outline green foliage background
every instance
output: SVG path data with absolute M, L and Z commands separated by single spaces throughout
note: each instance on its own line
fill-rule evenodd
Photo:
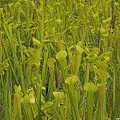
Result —
M 120 24 L 120 1 L 114 0 L 59 0 L 14 0 L 12 1 L 4 0 L 0 2 L 0 119 L 11 120 L 85 120 L 113 120 L 120 117 L 120 83 Z

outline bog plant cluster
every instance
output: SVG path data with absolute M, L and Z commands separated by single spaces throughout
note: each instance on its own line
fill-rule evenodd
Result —
M 4 0 L 0 2 L 0 119 L 3 120 L 114 120 L 120 117 L 120 0 L 12 0 L 10 1 Z

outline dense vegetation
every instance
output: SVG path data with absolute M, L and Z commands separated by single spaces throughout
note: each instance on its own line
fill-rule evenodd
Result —
M 10 0 L 4 0 L 0 2 L 0 119 L 3 120 L 115 120 L 116 118 L 120 118 L 120 1 L 118 0 Z

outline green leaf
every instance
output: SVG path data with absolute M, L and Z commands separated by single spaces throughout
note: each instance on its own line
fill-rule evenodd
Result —
M 82 54 L 84 51 L 79 45 L 76 45 L 76 50 L 77 48 L 78 53 Z
M 58 50 L 58 51 L 65 50 L 65 43 L 62 41 L 56 41 L 56 46 Z
M 99 16 L 99 15 L 98 11 L 97 13 L 93 15 L 93 18 L 95 18 Z
M 62 50 L 58 52 L 56 56 L 56 60 L 57 59 L 60 61 L 64 60 L 66 58 L 67 54 L 68 53 L 64 50 Z
M 57 61 L 53 58 L 48 58 L 47 66 L 48 65 L 50 67 L 54 66 L 52 65 Z
M 112 18 L 113 17 L 110 17 L 105 20 L 103 20 L 103 23 L 110 22 L 111 22 Z
M 106 79 L 109 78 L 109 75 L 103 70 L 96 68 L 95 69 L 95 70 L 98 75 L 102 81 L 100 82 L 102 83 L 106 83 Z
M 85 93 L 85 92 L 86 91 L 82 92 L 82 94 L 78 103 L 78 108 L 79 110 L 81 106 L 80 106 L 84 97 Z
M 80 41 L 76 44 L 81 47 L 82 47 L 83 44 L 82 41 Z
M 30 96 L 29 95 L 25 95 L 21 100 L 21 102 L 28 102 L 30 100 Z
M 49 102 L 45 103 L 44 105 L 42 105 L 41 109 L 44 111 L 50 108 L 52 108 L 53 104 L 53 102 Z
M 95 92 L 99 89 L 98 88 L 94 83 L 90 82 L 89 82 L 85 84 L 84 87 L 84 88 L 86 91 Z
M 104 27 L 103 29 L 102 27 L 100 30 L 101 33 L 104 33 L 105 31 Z
M 103 53 L 98 57 L 99 60 L 103 60 L 104 58 L 104 57 L 108 56 L 111 52 L 108 51 Z
M 59 24 L 63 22 L 62 21 L 61 19 L 56 19 L 56 20 Z
M 71 75 L 73 76 L 67 78 L 65 81 L 66 84 L 71 84 L 69 83 L 74 84 L 79 80 L 79 77 L 75 75 Z
M 15 84 L 14 88 L 16 93 L 19 93 L 21 90 L 21 86 L 19 84 L 18 88 Z
M 33 37 L 32 38 L 33 43 L 39 46 L 41 45 L 40 41 Z
M 98 88 L 107 84 L 108 83 L 99 83 L 97 84 Z
M 90 52 L 86 58 L 87 58 L 88 62 L 90 62 L 90 63 L 95 61 L 98 57 L 99 56 L 95 53 L 94 52 Z
M 62 92 L 53 92 L 54 97 L 58 100 L 59 100 L 59 101 L 63 99 L 64 95 L 64 93 Z
M 96 60 L 95 63 L 99 68 L 106 69 L 108 68 L 108 64 L 102 61 L 98 60 Z
M 46 90 L 47 89 L 43 86 L 42 85 L 42 90 Z
M 88 55 L 90 52 L 88 48 L 89 47 L 85 47 L 84 52 Z
M 32 92 L 30 95 L 30 103 L 35 103 L 35 98 Z

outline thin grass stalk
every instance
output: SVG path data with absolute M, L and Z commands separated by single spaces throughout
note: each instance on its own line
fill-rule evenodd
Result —
M 24 113 L 26 120 L 34 120 L 32 115 L 31 110 L 32 109 L 28 108 L 27 101 L 24 101 L 23 104 Z
M 65 102 L 69 99 L 67 98 L 63 98 L 64 100 L 63 99 L 64 103 L 63 101 L 63 106 L 60 106 L 60 119 L 63 120 L 63 119 L 66 120 L 67 118 L 66 110 L 70 108 L 68 107 L 70 106 L 66 107 L 68 103 L 65 105 Z M 65 96 L 64 95 L 64 97 L 65 97 Z M 67 99 L 67 100 L 66 101 L 66 99 Z
M 14 66 L 20 73 L 20 71 L 18 59 L 16 55 L 15 46 L 14 41 L 15 43 L 14 39 L 15 40 L 13 36 L 12 26 L 8 25 L 8 26 L 7 28 L 7 24 L 3 24 L 3 27 L 5 31 L 9 41 L 11 49 L 12 55 L 13 53 L 14 63 L 15 63 Z M 19 75 L 19 74 L 18 73 L 18 75 Z
M 69 94 L 70 106 L 71 109 L 70 110 L 72 115 L 72 119 L 76 120 L 76 117 L 73 105 L 72 100 L 73 102 L 73 95 L 72 97 L 71 92 L 72 92 L 73 88 L 71 88 L 68 86 Z M 69 90 L 71 89 L 72 89 L 72 90 Z
M 119 86 L 119 77 L 118 76 L 119 76 L 119 70 L 117 70 L 117 60 L 114 60 L 113 63 L 114 63 L 114 67 L 113 67 L 113 79 L 114 81 L 113 81 L 113 93 L 114 95 L 113 95 L 113 99 L 114 101 L 113 100 L 114 108 L 112 108 L 112 112 L 113 112 L 112 117 L 113 118 L 113 115 L 114 115 L 114 120 L 116 116 L 118 117 L 119 114 L 118 114 L 120 110 L 119 108 L 119 105 L 118 105 L 119 103 L 117 101 L 119 99 L 119 91 L 116 91 L 116 88 L 119 88 L 118 86 Z M 114 55 L 115 56 L 115 54 Z M 116 96 L 117 95 L 117 96 Z M 115 102 L 115 103 L 114 102 Z M 115 114 L 114 114 L 115 113 Z M 117 113 L 117 114 L 116 114 Z
M 7 102 L 8 103 L 7 101 L 9 100 L 7 100 L 8 96 L 7 97 L 8 91 L 8 85 L 7 87 L 8 83 L 8 70 L 7 72 L 7 76 L 6 74 L 7 78 L 6 80 L 7 80 L 5 84 L 4 95 L 4 103 L 5 107 L 4 105 L 5 109 L 5 119 L 8 120 L 9 116 L 8 115 L 8 108 L 7 110 L 8 106 Z
M 14 107 L 13 120 L 19 119 L 17 120 L 22 120 L 21 107 L 21 99 L 19 94 L 17 93 L 15 93 L 14 98 Z
M 89 73 L 90 63 L 87 63 L 86 66 L 86 76 L 84 84 L 86 84 L 89 80 Z M 83 98 L 83 103 L 85 103 L 84 107 L 83 105 L 84 109 L 88 106 L 87 105 L 86 101 L 87 93 L 87 92 L 85 92 L 85 94 Z M 85 115 L 86 114 L 84 110 L 83 114 Z M 88 109 L 89 108 L 87 108 L 87 109 Z
M 20 69 L 21 79 L 22 87 L 24 94 L 26 94 L 26 90 L 25 86 L 23 73 L 23 69 L 22 65 L 24 64 L 20 63 Z
M 63 2 L 62 5 L 63 3 L 62 10 L 62 30 L 63 32 L 66 28 L 66 18 L 65 20 L 66 15 L 65 12 L 66 14 L 65 9 L 65 5 L 63 0 Z M 63 34 L 62 37 L 63 40 L 65 40 L 65 34 Z
M 2 63 L 2 45 L 1 41 L 2 37 L 2 31 L 0 29 L 0 63 Z M 1 19 L 2 15 L 2 9 L 0 7 L 0 28 L 3 26 L 1 25 L 2 23 Z
M 120 83 L 120 76 L 118 81 L 116 81 L 116 85 L 117 86 L 116 89 L 117 87 L 116 94 L 116 103 L 113 113 L 112 111 L 112 115 L 111 119 L 119 118 L 120 108 L 119 100 L 120 98 L 119 92 L 120 92 L 118 89 L 119 89 L 120 84 L 117 84 L 118 83 Z M 120 67 L 118 70 L 118 74 L 117 74 L 119 77 L 120 71 Z M 117 77 L 116 75 L 115 73 L 115 77 Z M 116 71 L 115 70 L 115 72 L 116 72 Z M 115 79 L 116 79 L 117 78 L 115 78 Z M 118 90 L 118 91 L 117 92 L 117 90 Z
M 44 59 L 43 63 L 42 76 L 43 85 L 46 85 L 46 78 L 47 70 L 46 72 L 47 68 L 47 65 L 46 67 L 47 63 L 48 53 L 48 51 L 45 47 L 44 52 Z
M 50 3 L 49 3 L 53 10 L 51 10 L 50 14 L 49 18 L 50 17 L 49 19 L 51 19 L 51 22 L 49 21 L 50 28 L 52 25 L 52 29 L 51 31 L 49 27 L 48 32 L 48 33 L 54 35 L 55 35 L 56 30 L 55 32 L 56 27 L 55 29 L 56 25 L 56 15 L 55 11 L 56 9 L 54 3 L 53 5 L 54 0 L 50 0 Z M 51 55 L 51 57 L 52 57 L 52 56 Z
M 18 112 L 18 113 L 17 116 L 18 114 L 18 119 L 22 120 L 22 116 L 21 107 L 20 95 L 17 95 L 16 97 L 16 101 Z
M 49 101 L 52 100 L 53 96 L 52 93 L 53 95 L 53 81 L 51 77 L 50 78 L 48 84 L 49 85 L 48 88 L 48 96 L 47 94 L 48 98 Z
M 65 85 L 65 80 L 66 76 L 64 72 L 64 68 L 66 67 L 66 60 L 62 61 L 60 61 L 60 67 L 62 75 L 62 81 L 64 87 Z
M 98 90 L 100 101 L 100 112 L 101 116 L 100 114 L 101 120 L 105 120 L 106 106 L 106 84 L 101 85 L 99 88 L 98 86 Z
M 73 73 L 74 75 L 78 75 L 79 69 L 81 62 L 82 58 L 82 54 L 83 52 L 81 47 L 81 51 L 77 52 L 76 58 L 75 61 L 74 69 Z M 80 47 L 80 46 L 79 45 L 79 47 Z
M 88 91 L 90 92 L 88 92 L 87 101 L 87 118 L 88 120 L 92 120 L 93 106 L 93 92 Z
M 113 70 L 113 110 L 114 112 L 115 104 L 115 70 Z
M 10 86 L 9 88 L 8 95 L 8 99 L 9 111 L 9 119 L 11 119 L 12 114 L 11 116 L 12 111 L 11 113 L 12 108 L 11 110 L 12 107 L 11 102 L 11 97 Z
M 47 85 L 49 86 L 53 87 L 54 91 L 56 89 L 56 85 L 55 74 L 54 65 L 50 66 L 49 67 L 50 77 L 52 81 L 53 85 L 52 83 L 52 86 L 51 85 Z
M 20 31 L 18 29 L 17 31 L 18 42 L 20 47 L 20 52 L 21 58 L 20 56 L 21 59 L 20 60 L 23 65 L 24 60 L 23 53 L 22 45 L 20 35 Z
M 42 84 L 40 83 L 38 83 L 37 90 L 37 103 L 39 107 L 38 108 L 38 120 L 42 120 L 41 105 L 43 104 L 41 104 L 41 100 L 42 88 Z
M 18 79 L 13 68 L 11 61 L 9 59 L 9 64 L 14 77 L 17 84 L 18 84 Z M 7 50 L 2 40 L 2 46 L 4 50 L 6 57 L 7 58 L 9 58 Z
M 70 84 L 69 87 L 69 93 L 71 106 L 74 108 L 72 108 L 73 110 L 73 116 L 75 116 L 75 119 L 78 120 L 80 119 L 78 107 L 78 102 L 77 97 L 78 99 L 77 94 L 77 93 L 74 89 L 74 88 L 73 84 Z M 74 102 L 73 103 L 73 101 L 74 101 Z
M 100 96 L 97 101 L 96 109 L 97 107 L 96 112 L 96 117 L 95 115 L 96 120 L 101 120 L 101 115 L 100 111 L 101 113 L 100 106 Z
M 65 94 L 64 101 L 65 108 L 64 109 L 64 115 L 66 119 L 69 119 L 69 115 L 70 107 L 70 102 L 67 96 L 67 94 Z
M 7 8 L 7 4 L 5 4 L 4 7 L 5 18 L 9 19 L 7 18 L 9 18 Z
M 117 60 L 120 65 L 120 42 L 118 38 L 117 43 Z M 117 36 L 119 36 L 118 34 Z
M 27 19 L 26 17 L 27 26 L 27 30 L 29 30 L 30 24 L 30 16 L 29 11 L 30 13 L 29 6 L 29 0 L 25 0 L 26 4 L 26 15 Z
M 65 120 L 64 111 L 64 106 L 61 106 L 60 109 L 60 120 Z
M 12 105 L 12 99 L 13 101 L 11 94 L 12 96 L 12 91 L 13 89 L 12 84 L 13 86 L 12 79 L 13 77 L 11 69 L 9 67 L 9 89 L 8 93 L 9 91 L 8 96 L 9 110 L 9 115 L 11 120 L 12 118 L 13 113 L 12 110 L 13 106 Z
M 73 0 L 69 0 L 68 3 L 70 13 L 72 13 L 72 10 Z
M 11 8 L 11 15 L 13 18 L 12 19 L 12 23 L 15 24 L 15 16 L 14 18 L 15 12 L 15 0 L 11 1 L 13 2 L 13 4 Z
M 7 28 L 8 24 L 3 23 L 2 26 L 3 24 L 3 28 L 8 38 L 10 46 L 11 46 L 11 50 L 14 55 L 13 49 L 13 45 L 11 39 L 12 39 L 8 30 L 8 26 Z
M 39 24 L 39 29 L 38 27 L 39 35 L 39 39 L 42 45 L 44 38 L 44 10 L 43 10 L 45 2 L 44 4 L 44 0 L 43 0 L 39 3 L 41 3 L 41 8 L 39 8 L 40 12 L 39 13 L 39 18 L 38 16 L 39 20 L 38 18 Z
M 0 30 L 0 63 L 2 63 L 2 42 L 1 44 L 2 34 Z
M 40 34 L 40 42 L 43 43 L 44 33 L 44 19 L 42 15 L 42 20 L 40 20 L 40 32 L 39 30 Z
M 17 7 L 17 23 L 20 23 L 21 22 L 20 19 L 21 8 L 21 4 L 19 2 L 17 5 L 18 9 Z
M 87 66 L 86 70 L 86 74 L 85 83 L 84 84 L 88 82 L 89 80 L 89 75 L 90 63 L 87 63 L 86 68 Z

